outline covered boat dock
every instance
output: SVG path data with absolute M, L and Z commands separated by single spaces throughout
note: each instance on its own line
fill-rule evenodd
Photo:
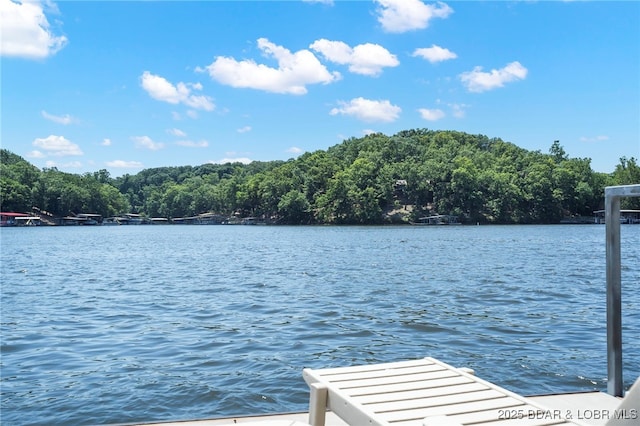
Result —
M 628 209 L 621 209 L 620 212 L 619 222 L 622 224 L 640 224 L 640 210 Z M 594 223 L 599 224 L 605 224 L 605 210 L 598 210 L 594 212 Z

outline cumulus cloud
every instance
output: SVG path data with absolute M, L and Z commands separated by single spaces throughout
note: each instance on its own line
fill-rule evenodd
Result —
M 252 129 L 252 127 L 250 126 L 245 126 L 241 128 L 238 128 L 237 131 L 239 133 L 246 133 L 251 131 Z
M 108 138 L 105 138 L 101 143 L 102 146 L 110 146 L 112 145 L 112 141 Z
M 491 90 L 502 87 L 507 83 L 525 79 L 529 70 L 516 61 L 515 61 L 508 64 L 504 67 L 500 69 L 494 69 L 489 72 L 483 72 L 481 67 L 476 67 L 471 71 L 460 74 L 459 78 L 470 92 L 476 92 L 478 93 Z
M 77 121 L 76 119 L 68 114 L 67 114 L 60 116 L 54 115 L 47 112 L 43 110 L 41 114 L 44 118 L 53 122 L 60 123 L 58 124 L 68 125 Z
M 331 116 L 341 114 L 355 117 L 360 120 L 368 122 L 392 122 L 396 120 L 401 112 L 401 108 L 392 104 L 387 100 L 371 100 L 359 97 L 348 102 L 338 101 L 340 108 L 333 108 L 330 112 Z
M 136 161 L 114 160 L 113 161 L 109 161 L 105 163 L 108 167 L 116 168 L 139 169 L 143 168 L 143 164 L 140 162 Z
M 429 48 L 418 48 L 413 52 L 412 56 L 418 56 L 423 58 L 427 60 L 432 63 L 434 63 L 457 58 L 457 54 L 445 48 L 443 48 L 434 44 Z
M 202 85 L 199 83 L 186 83 L 180 82 L 176 85 L 174 85 L 164 78 L 160 76 L 152 74 L 148 71 L 145 71 L 140 78 L 142 88 L 153 98 L 157 100 L 174 104 L 183 104 L 191 108 L 211 111 L 216 107 L 209 96 L 201 95 L 196 95 L 192 94 L 192 90 L 202 90 Z
M 440 109 L 428 109 L 422 108 L 418 110 L 422 118 L 428 121 L 436 121 L 441 119 L 445 117 L 445 112 Z
M 168 129 L 165 131 L 169 134 L 174 136 L 183 138 L 187 136 L 187 134 L 183 131 L 179 129 L 175 128 L 171 128 L 173 129 Z
M 340 41 L 332 41 L 324 39 L 320 39 L 308 46 L 313 50 L 320 53 L 328 60 L 336 63 L 349 65 L 349 71 L 359 74 L 373 76 L 379 75 L 384 67 L 394 67 L 400 64 L 397 58 L 386 49 L 378 44 L 367 43 L 351 47 L 345 43 Z
M 204 148 L 209 146 L 209 145 L 208 141 L 204 140 L 198 141 L 185 140 L 181 140 L 177 142 L 176 141 L 176 145 L 187 147 L 200 148 Z
M 154 142 L 150 137 L 146 136 L 139 136 L 131 137 L 137 147 L 144 148 L 154 151 L 162 149 L 164 147 L 164 143 Z
M 84 154 L 78 145 L 73 143 L 62 136 L 51 135 L 45 138 L 36 138 L 32 144 L 37 147 L 45 151 L 47 155 L 58 156 L 79 156 Z
M 319 61 L 313 53 L 308 50 L 301 50 L 294 53 L 283 47 L 275 44 L 265 38 L 257 39 L 257 47 L 263 52 L 265 56 L 275 58 L 278 64 L 276 69 L 263 64 L 258 64 L 252 60 L 245 60 L 239 61 L 230 57 L 219 56 L 206 68 L 211 78 L 222 84 L 237 88 L 249 88 L 276 93 L 302 95 L 307 93 L 306 85 L 315 84 L 328 84 L 340 79 L 340 74 L 336 72 L 331 73 Z
M 444 3 L 440 2 L 428 5 L 419 0 L 375 0 L 380 6 L 377 11 L 379 15 L 378 20 L 385 31 L 393 33 L 398 33 L 427 28 L 431 20 L 435 18 L 447 18 L 454 10 Z
M 67 43 L 67 37 L 60 35 L 56 35 L 51 31 L 49 22 L 44 12 L 42 3 L 38 1 L 22 1 L 0 0 L 0 20 L 2 24 L 0 28 L 0 55 L 5 56 L 20 57 L 30 59 L 41 59 L 53 55 L 62 49 Z M 58 13 L 56 5 L 52 2 L 46 1 L 45 4 L 50 12 Z

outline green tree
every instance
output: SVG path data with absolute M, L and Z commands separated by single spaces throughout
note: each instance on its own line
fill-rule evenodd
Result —
M 525 171 L 525 177 L 523 183 L 524 198 L 528 212 L 528 217 L 527 222 L 540 223 L 558 223 L 562 217 L 561 203 L 562 191 L 553 186 L 553 167 L 549 162 L 541 161 L 535 161 L 530 164 Z
M 565 151 L 561 145 L 560 144 L 559 140 L 555 140 L 552 145 L 549 151 L 550 154 L 556 163 L 559 163 L 568 159 L 568 158 Z
M 150 168 L 135 174 L 112 178 L 105 169 L 82 175 L 64 173 L 54 168 L 40 170 L 15 154 L 2 150 L 0 158 L 0 205 L 3 210 L 26 211 L 36 207 L 61 215 L 84 212 L 112 215 L 128 211 L 152 216 L 177 217 L 209 212 L 227 215 L 266 217 L 285 223 L 331 223 L 370 224 L 387 222 L 389 214 L 400 205 L 409 207 L 414 218 L 427 214 L 458 214 L 462 220 L 495 223 L 556 223 L 565 215 L 587 215 L 602 207 L 604 186 L 640 182 L 640 171 L 635 159 L 623 157 L 612 174 L 592 172 L 589 159 L 570 158 L 558 141 L 554 141 L 548 154 L 526 150 L 501 139 L 461 132 L 414 129 L 399 132 L 391 137 L 377 132 L 361 138 L 351 138 L 327 149 L 304 154 L 288 161 L 216 164 Z M 623 200 L 625 208 L 637 208 L 640 199 Z M 400 179 L 407 182 L 399 189 L 394 186 Z
M 612 185 L 621 185 L 640 184 L 640 168 L 635 157 L 627 158 L 622 156 L 619 163 L 616 167 L 612 175 Z M 636 197 L 631 198 L 623 198 L 621 201 L 621 208 L 626 209 L 640 209 L 640 198 Z
M 0 149 L 0 210 L 4 211 L 27 212 L 35 205 L 32 195 L 32 188 L 38 184 L 40 171 L 21 157 L 4 149 Z
M 310 217 L 310 205 L 304 194 L 298 190 L 291 190 L 281 198 L 278 204 L 278 214 L 283 223 L 294 224 L 300 224 L 309 223 Z

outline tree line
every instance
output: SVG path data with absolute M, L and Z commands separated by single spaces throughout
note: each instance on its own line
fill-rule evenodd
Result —
M 604 186 L 640 183 L 640 168 L 636 159 L 623 157 L 611 174 L 592 171 L 589 158 L 570 158 L 557 140 L 552 143 L 548 153 L 526 150 L 502 139 L 453 131 L 414 129 L 400 132 L 392 136 L 376 133 L 360 138 L 351 138 L 326 150 L 305 153 L 296 159 L 280 161 L 151 168 L 114 178 L 105 170 L 80 175 L 62 172 L 54 168 L 39 169 L 19 156 L 3 149 L 1 153 L 0 176 L 0 206 L 2 211 L 30 212 L 33 207 L 61 216 L 77 213 L 97 213 L 107 217 L 129 212 L 151 217 L 177 218 L 212 212 L 228 216 L 255 217 L 282 224 L 377 224 L 410 222 L 431 214 L 456 214 L 463 223 L 557 223 L 566 216 L 592 216 L 594 210 L 603 208 Z M 640 199 L 623 200 L 623 208 L 640 208 Z

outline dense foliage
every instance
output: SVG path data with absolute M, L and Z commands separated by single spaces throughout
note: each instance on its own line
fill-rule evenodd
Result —
M 240 217 L 259 217 L 279 223 L 374 224 L 415 220 L 429 214 L 455 214 L 466 223 L 556 223 L 566 216 L 590 216 L 603 205 L 604 186 L 640 183 L 640 167 L 634 158 L 622 158 L 612 174 L 592 172 L 589 159 L 568 157 L 557 140 L 547 153 L 526 150 L 499 139 L 453 131 L 407 130 L 390 137 L 379 133 L 360 138 L 352 138 L 327 150 L 308 153 L 290 161 L 254 162 L 248 165 L 236 164 L 149 168 L 133 175 L 111 178 L 106 170 L 78 175 L 64 173 L 53 168 L 40 170 L 15 154 L 2 149 L 0 181 L 2 211 L 30 211 L 34 206 L 57 215 L 88 212 L 111 216 L 129 211 L 152 217 L 176 218 L 211 212 Z M 640 208 L 638 199 L 624 200 L 624 208 Z
M 42 211 L 49 212 L 53 215 L 58 216 L 84 212 L 96 212 L 105 216 L 111 216 L 128 210 L 129 206 L 126 199 L 113 184 L 113 180 L 105 169 L 91 174 L 78 175 L 61 172 L 54 168 L 48 168 L 40 170 L 15 154 L 3 149 L 0 153 L 0 207 L 1 211 L 31 212 L 34 207 Z

